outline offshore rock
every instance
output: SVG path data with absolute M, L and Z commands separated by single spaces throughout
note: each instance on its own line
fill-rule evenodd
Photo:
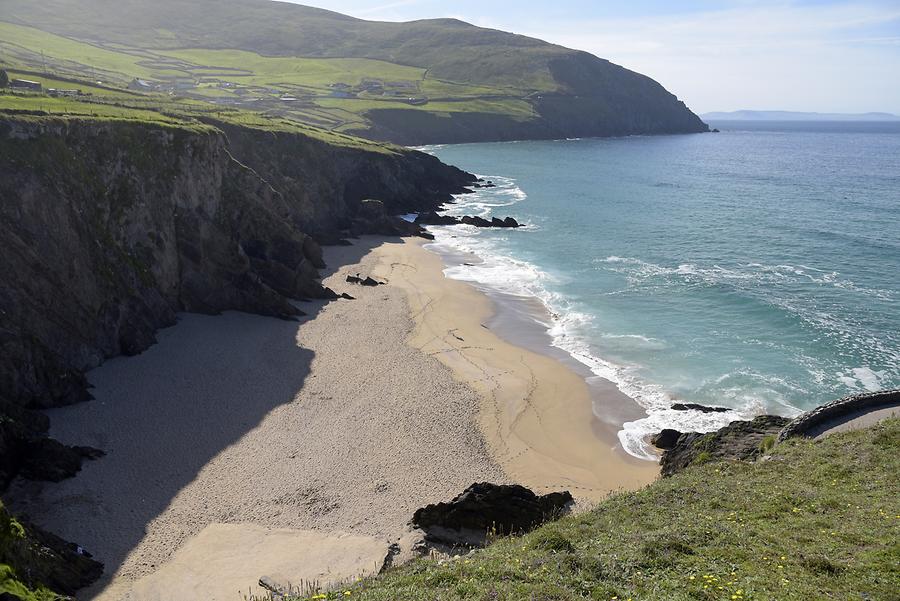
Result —
M 729 411 L 727 407 L 709 406 L 693 403 L 676 403 L 671 406 L 671 409 L 681 411 L 695 410 L 705 413 L 723 413 Z
M 440 225 L 445 226 L 463 224 L 470 225 L 481 228 L 495 227 L 500 228 L 517 228 L 522 226 L 512 217 L 508 217 L 501 219 L 497 217 L 492 217 L 490 221 L 479 216 L 466 216 L 458 217 L 447 215 L 440 215 L 434 211 L 430 211 L 417 216 L 415 223 L 423 225 Z

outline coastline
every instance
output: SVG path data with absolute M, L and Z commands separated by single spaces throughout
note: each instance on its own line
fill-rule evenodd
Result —
M 409 343 L 449 366 L 455 376 L 478 391 L 484 400 L 479 422 L 492 456 L 513 480 L 541 492 L 568 489 L 581 502 L 596 502 L 615 490 L 639 488 L 657 478 L 659 466 L 618 451 L 617 420 L 607 424 L 595 416 L 594 408 L 598 402 L 611 407 L 631 401 L 611 384 L 590 389 L 584 376 L 558 358 L 509 343 L 501 336 L 495 308 L 490 298 L 470 284 L 444 277 L 442 258 L 419 241 L 405 240 L 399 243 L 387 242 L 376 250 L 380 257 L 377 275 L 405 290 L 417 325 Z
M 350 247 L 328 248 L 325 284 L 357 300 L 301 304 L 311 315 L 296 323 L 230 312 L 217 317 L 182 315 L 178 326 L 160 332 L 159 343 L 138 357 L 113 359 L 90 374 L 95 401 L 51 411 L 54 436 L 68 444 L 90 444 L 107 450 L 107 457 L 87 464 L 77 477 L 55 484 L 17 481 L 8 495 L 14 509 L 86 548 L 107 565 L 105 577 L 78 599 L 189 599 L 203 592 L 209 599 L 232 599 L 238 591 L 262 593 L 255 580 L 268 574 L 294 585 L 301 581 L 335 582 L 377 571 L 391 544 L 403 536 L 415 508 L 450 499 L 474 481 L 518 482 L 539 492 L 567 489 L 586 507 L 615 490 L 637 488 L 657 478 L 658 467 L 615 450 L 615 434 L 594 417 L 585 379 L 558 361 L 504 341 L 491 331 L 492 301 L 468 284 L 445 278 L 441 258 L 418 241 L 365 237 Z M 367 273 L 389 284 L 370 289 L 346 283 L 346 274 Z M 249 561 L 244 547 L 234 541 L 249 541 L 259 561 Z M 287 561 L 278 549 L 299 549 Z
M 622 427 L 629 422 L 647 417 L 647 411 L 636 400 L 620 390 L 615 382 L 597 374 L 585 363 L 555 342 L 551 332 L 556 317 L 541 298 L 508 293 L 476 279 L 458 278 L 448 275 L 448 279 L 459 281 L 473 287 L 478 293 L 488 297 L 493 308 L 486 325 L 503 339 L 515 346 L 522 347 L 559 362 L 578 374 L 586 381 L 598 426 L 605 430 L 603 436 L 608 438 L 609 429 L 617 440 L 615 448 L 624 452 L 630 457 L 638 457 L 624 449 L 621 436 Z M 444 242 L 424 244 L 426 249 L 439 255 L 445 267 L 444 273 L 463 267 L 482 264 L 487 260 L 475 252 L 453 248 Z M 651 457 L 641 457 L 645 463 Z M 652 448 L 648 440 L 646 446 Z

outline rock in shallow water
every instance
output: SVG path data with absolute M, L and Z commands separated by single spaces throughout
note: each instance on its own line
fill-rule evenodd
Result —
M 725 407 L 711 406 L 707 406 L 694 403 L 676 403 L 671 406 L 671 409 L 679 411 L 685 411 L 692 410 L 699 411 L 703 413 L 723 413 L 729 411 L 729 409 Z
M 673 429 L 665 429 L 650 438 L 650 442 L 656 447 L 663 450 L 668 450 L 673 448 L 682 433 Z

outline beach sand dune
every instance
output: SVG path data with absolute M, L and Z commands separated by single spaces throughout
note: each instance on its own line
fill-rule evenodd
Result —
M 103 448 L 108 456 L 88 464 L 77 477 L 57 484 L 16 482 L 8 495 L 11 507 L 65 538 L 78 542 L 106 564 L 106 576 L 79 599 L 195 598 L 201 588 L 209 599 L 237 599 L 271 570 L 301 578 L 349 578 L 369 570 L 403 532 L 415 508 L 451 498 L 475 481 L 519 482 L 540 490 L 568 488 L 581 500 L 596 500 L 612 489 L 637 487 L 654 478 L 657 468 L 614 451 L 615 437 L 598 437 L 585 380 L 557 362 L 503 342 L 482 325 L 491 310 L 488 300 L 469 286 L 443 278 L 441 260 L 417 242 L 365 238 L 351 247 L 328 248 L 326 260 L 339 268 L 326 274 L 326 284 L 357 299 L 301 305 L 311 315 L 298 323 L 236 313 L 217 316 L 181 315 L 178 326 L 159 332 L 159 342 L 138 357 L 113 359 L 89 374 L 95 401 L 51 411 L 54 436 L 65 442 Z M 347 273 L 381 277 L 389 284 L 371 288 L 346 283 Z M 343 547 L 341 558 L 328 554 Z M 286 559 L 284 548 L 297 550 Z

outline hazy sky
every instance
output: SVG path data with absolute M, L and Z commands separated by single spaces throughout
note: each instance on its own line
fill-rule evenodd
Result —
M 296 0 L 301 4 L 317 6 L 367 19 L 398 21 L 438 17 L 455 17 L 477 25 L 521 33 L 589 52 L 653 77 L 698 112 L 747 108 L 834 112 L 886 111 L 900 114 L 900 0 L 841 1 L 815 0 L 780 1 L 776 0 L 631 0 L 627 1 L 563 0 L 532 2 L 520 0 Z

